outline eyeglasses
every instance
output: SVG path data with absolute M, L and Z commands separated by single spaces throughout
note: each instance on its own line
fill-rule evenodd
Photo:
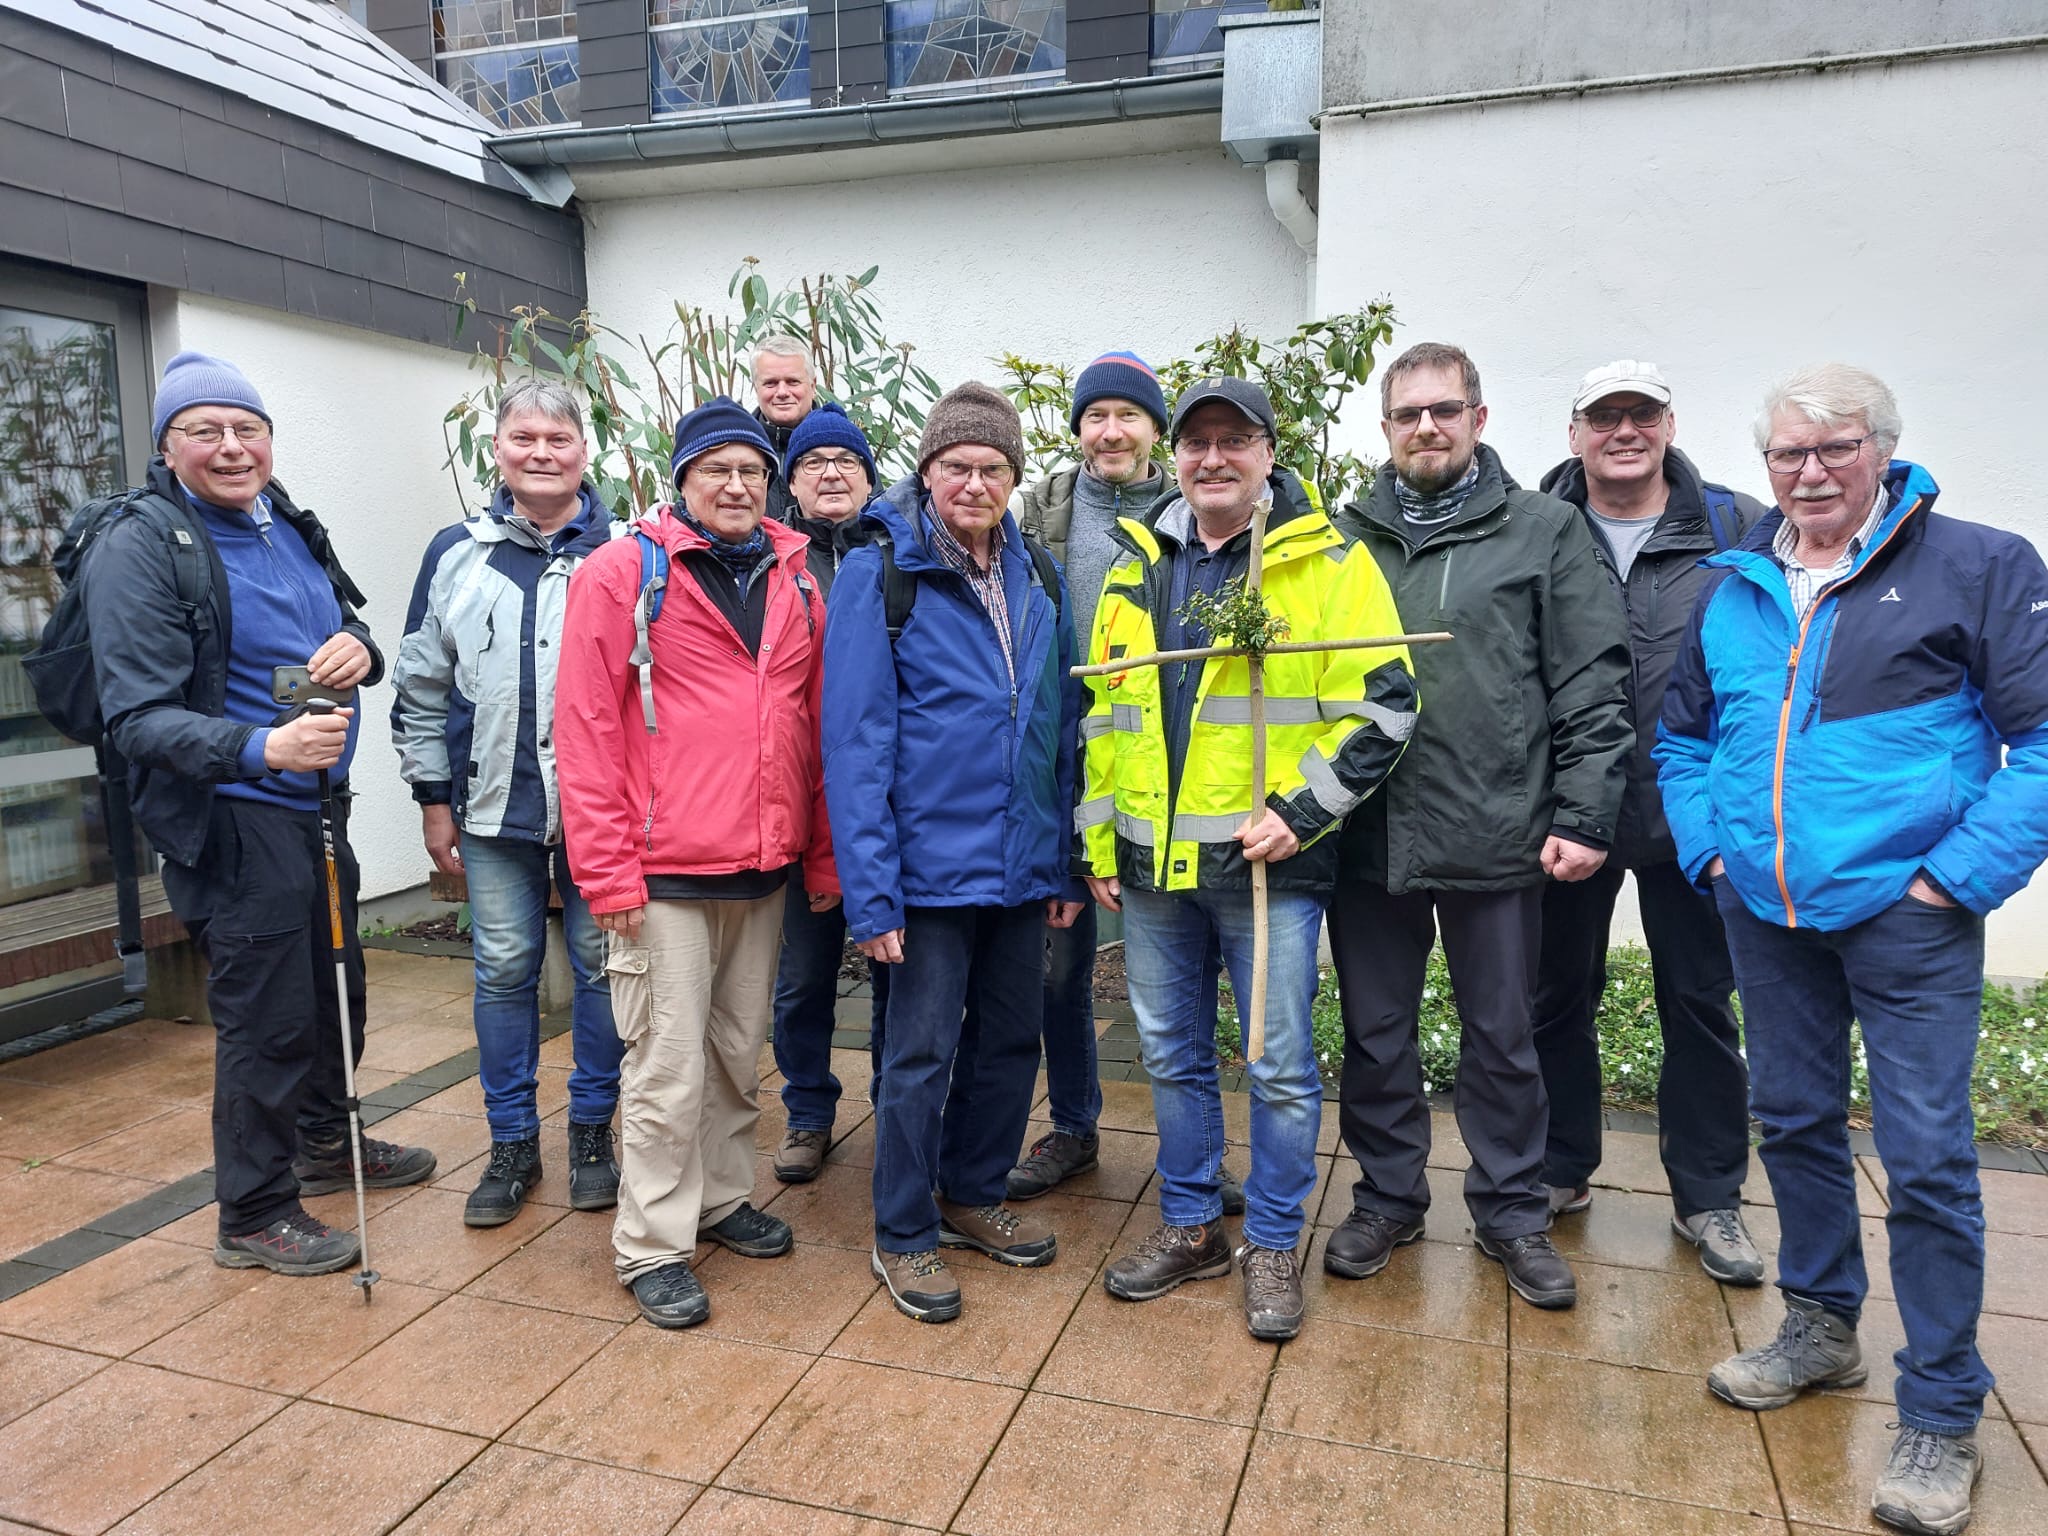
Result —
M 204 445 L 218 445 L 230 432 L 241 443 L 261 442 L 271 437 L 272 427 L 268 421 L 256 420 L 228 424 L 206 423 L 191 427 L 173 426 L 167 429 L 179 433 L 190 441 Z
M 1226 455 L 1240 454 L 1267 440 L 1264 434 L 1229 434 L 1212 439 L 1198 436 L 1181 436 L 1173 445 L 1176 454 L 1199 460 L 1207 457 L 1213 447 Z
M 855 454 L 827 455 L 808 455 L 797 463 L 795 467 L 797 473 L 813 478 L 820 478 L 829 471 L 836 472 L 844 477 L 851 478 L 855 472 L 865 470 L 864 462 Z
M 692 463 L 687 469 L 706 483 L 726 482 L 736 478 L 742 486 L 752 490 L 764 484 L 768 478 L 766 467 L 756 464 L 717 466 Z
M 937 461 L 936 467 L 943 480 L 950 485 L 963 485 L 977 476 L 985 484 L 995 488 L 1007 485 L 1014 477 L 1013 467 L 1006 463 L 987 465 L 968 464 L 944 459 Z
M 1403 406 L 1388 410 L 1387 420 L 1396 427 L 1405 431 L 1414 428 L 1426 412 L 1438 426 L 1448 426 L 1460 419 L 1471 406 L 1471 402 L 1458 399 L 1440 401 L 1421 406 Z
M 1638 428 L 1647 430 L 1657 425 L 1664 416 L 1667 409 L 1665 405 L 1652 402 L 1630 407 L 1592 406 L 1578 413 L 1579 418 L 1596 431 L 1604 433 L 1617 429 L 1625 416 Z
M 1790 475 L 1802 471 L 1809 456 L 1817 457 L 1822 467 L 1838 469 L 1846 467 L 1856 460 L 1864 443 L 1869 442 L 1874 433 L 1851 439 L 1837 440 L 1811 447 L 1785 447 L 1766 450 L 1762 455 L 1768 468 L 1773 474 Z

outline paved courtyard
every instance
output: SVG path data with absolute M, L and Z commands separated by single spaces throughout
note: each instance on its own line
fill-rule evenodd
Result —
M 897 1315 L 868 1273 L 870 1156 L 865 1052 L 834 1052 L 847 1095 L 824 1176 L 784 1190 L 761 1157 L 755 1199 L 793 1224 L 797 1250 L 768 1263 L 709 1249 L 700 1270 L 714 1307 L 710 1323 L 681 1335 L 648 1328 L 610 1272 L 609 1216 L 565 1209 L 566 1035 L 545 1044 L 540 1089 L 548 1178 L 515 1222 L 490 1232 L 463 1228 L 459 1212 L 488 1146 L 480 1095 L 459 1054 L 472 1046 L 464 962 L 374 953 L 366 1090 L 403 1102 L 376 1133 L 434 1147 L 441 1166 L 431 1186 L 371 1195 L 370 1253 L 383 1278 L 367 1307 L 346 1275 L 303 1281 L 213 1267 L 207 1183 L 211 1033 L 153 1020 L 0 1066 L 0 1472 L 0 1531 L 229 1532 L 844 1533 L 918 1529 L 984 1533 L 1361 1531 L 1769 1536 L 1877 1529 L 1864 1513 L 1891 1417 L 1889 1355 L 1901 1339 L 1885 1261 L 1883 1175 L 1868 1161 L 1859 1187 L 1875 1292 L 1864 1323 L 1870 1386 L 1754 1416 L 1711 1400 L 1701 1378 L 1713 1361 L 1775 1329 L 1776 1292 L 1719 1289 L 1672 1234 L 1653 1136 L 1613 1132 L 1591 1211 L 1556 1228 L 1580 1276 L 1577 1310 L 1546 1315 L 1508 1298 L 1499 1269 L 1474 1250 L 1458 1187 L 1465 1154 L 1448 1116 L 1437 1115 L 1429 1235 L 1364 1284 L 1326 1279 L 1321 1244 L 1348 1206 L 1349 1169 L 1326 1112 L 1304 1333 L 1283 1347 L 1249 1339 L 1233 1278 L 1133 1307 L 1102 1293 L 1101 1265 L 1156 1222 L 1150 1101 L 1143 1082 L 1106 1082 L 1102 1168 L 1036 1205 L 1059 1231 L 1060 1258 L 1038 1272 L 958 1259 L 966 1312 L 955 1325 L 923 1327 Z M 2000 1382 L 1981 1435 L 1987 1461 L 1973 1532 L 2041 1536 L 2048 1517 L 2048 1175 L 1986 1169 L 1990 1264 L 1982 1347 Z M 1760 1172 L 1745 1192 L 1751 1226 L 1768 1253 L 1778 1232 Z M 764 1155 L 783 1130 L 771 1076 L 759 1133 Z M 351 1195 L 309 1201 L 329 1221 L 352 1221 Z M 1245 1138 L 1246 1099 L 1226 1100 L 1232 1139 Z

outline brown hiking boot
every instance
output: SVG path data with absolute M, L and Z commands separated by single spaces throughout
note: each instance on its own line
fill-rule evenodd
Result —
M 814 1180 L 821 1170 L 830 1138 L 829 1130 L 791 1128 L 787 1130 L 774 1156 L 772 1170 L 774 1177 L 783 1184 L 807 1183 Z
M 1104 1274 L 1105 1289 L 1113 1296 L 1128 1301 L 1147 1301 L 1164 1295 L 1185 1282 L 1223 1277 L 1231 1269 L 1231 1255 L 1221 1220 L 1193 1227 L 1180 1227 L 1162 1223 L 1131 1253 L 1110 1263 Z
M 1000 1204 L 970 1207 L 942 1199 L 937 1201 L 940 1217 L 939 1246 L 975 1248 L 1001 1263 L 1017 1267 L 1037 1267 L 1052 1262 L 1057 1250 L 1056 1236 L 1045 1223 L 1021 1215 Z
M 885 1251 L 877 1247 L 871 1250 L 871 1268 L 876 1278 L 886 1286 L 897 1309 L 917 1321 L 933 1323 L 949 1322 L 961 1315 L 961 1288 L 936 1250 L 901 1253 Z
M 1248 1329 L 1255 1338 L 1270 1340 L 1291 1340 L 1300 1330 L 1304 1312 L 1302 1272 L 1295 1252 L 1246 1244 L 1240 1251 L 1244 1280 L 1244 1304 Z

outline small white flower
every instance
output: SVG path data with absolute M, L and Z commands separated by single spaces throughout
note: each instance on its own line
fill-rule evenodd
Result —
M 1422 995 L 1425 1001 L 1434 1000 L 1437 994 L 1435 988 L 1427 986 L 1424 987 Z
M 1621 1074 L 1627 1075 L 1632 1073 L 1632 1067 L 1628 1062 L 1623 1062 L 1619 1069 Z
M 1988 1079 L 1987 1084 L 1988 1088 L 1995 1092 L 1999 1089 L 1999 1082 L 1995 1077 Z

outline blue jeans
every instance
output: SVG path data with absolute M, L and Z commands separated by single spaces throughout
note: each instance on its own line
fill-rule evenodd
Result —
M 540 1135 L 535 1086 L 540 1047 L 538 989 L 545 954 L 550 880 L 560 891 L 574 983 L 569 1118 L 579 1124 L 609 1124 L 616 1109 L 623 1044 L 615 1027 L 602 936 L 572 879 L 564 849 L 521 840 L 464 834 L 459 845 L 468 885 L 476 975 L 474 1013 L 479 1049 L 479 1073 L 492 1140 L 532 1139 Z
M 1985 1261 L 1984 1228 L 1969 1090 L 1980 1018 L 1984 956 L 1983 921 L 1965 908 L 1933 908 L 1906 896 L 1862 923 L 1834 932 L 1785 928 L 1753 917 L 1724 876 L 1713 881 L 1744 1008 L 1752 1107 L 1764 1130 L 1760 1153 L 1780 1216 L 1779 1287 L 1855 1322 L 1867 1292 L 1848 1126 L 1852 1017 L 1861 1024 L 1869 1072 L 1873 1131 L 1889 1186 L 1888 1233 L 1893 1284 L 1908 1343 L 1895 1357 L 1899 1421 L 1935 1433 L 1961 1433 L 1975 1426 L 1994 1380 L 1975 1347 Z
M 1253 942 L 1251 893 L 1196 890 L 1169 894 L 1124 887 L 1127 984 L 1152 1092 L 1158 1131 L 1162 1218 L 1171 1225 L 1192 1227 L 1221 1217 L 1219 1174 L 1225 1141 L 1216 1052 L 1212 950 L 1220 948 L 1243 1017 L 1250 1001 Z M 1245 1186 L 1244 1238 L 1257 1246 L 1291 1251 L 1297 1246 L 1316 1177 L 1314 1158 L 1321 1117 L 1322 1087 L 1314 1056 L 1310 1011 L 1317 986 L 1316 952 L 1324 906 L 1319 896 L 1277 891 L 1269 899 L 1270 947 L 1265 1052 L 1250 1068 L 1252 1165 Z
M 831 1070 L 831 1043 L 846 928 L 842 906 L 818 914 L 810 911 L 799 867 L 792 869 L 783 917 L 782 948 L 775 985 L 773 1025 L 774 1059 L 785 1080 L 782 1094 L 789 1130 L 831 1131 L 843 1087 Z
M 1043 993 L 1045 903 L 1038 900 L 1011 907 L 911 907 L 906 914 L 903 962 L 887 969 L 887 1013 L 877 1107 L 873 1200 L 878 1248 L 895 1253 L 935 1248 L 939 1217 L 933 1194 L 967 1206 L 999 1203 L 1028 1118 L 1038 1057 Z
M 1102 1103 L 1098 1073 L 1093 980 L 1098 936 L 1097 909 L 1091 900 L 1069 929 L 1047 928 L 1042 1037 L 1048 1082 L 1050 1116 L 1055 1129 L 1082 1138 L 1094 1135 Z

